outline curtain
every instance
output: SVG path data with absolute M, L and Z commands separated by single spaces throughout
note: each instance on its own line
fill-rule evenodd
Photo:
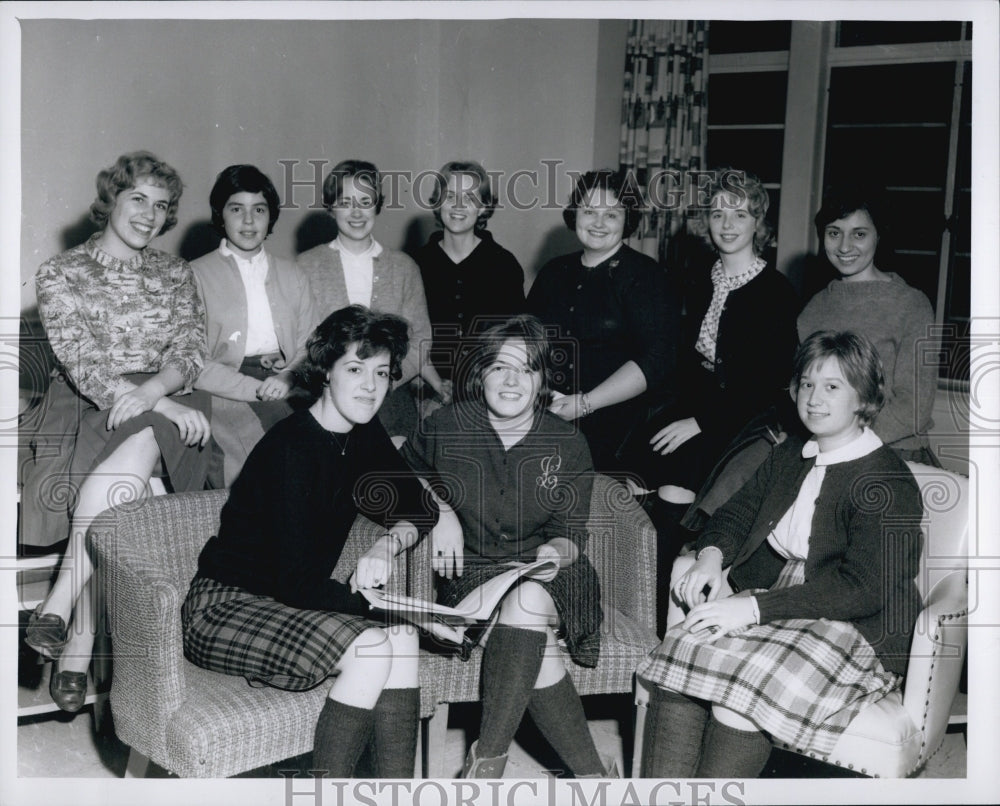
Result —
M 707 135 L 707 97 L 708 21 L 631 20 L 625 66 L 619 162 L 621 169 L 633 172 L 645 198 L 647 209 L 639 228 L 630 239 L 630 246 L 664 263 L 670 239 L 685 227 L 687 202 L 692 198 L 692 171 L 704 170 Z

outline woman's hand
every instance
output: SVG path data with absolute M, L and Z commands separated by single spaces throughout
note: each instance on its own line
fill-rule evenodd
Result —
M 689 417 L 674 422 L 659 430 L 649 441 L 653 451 L 665 455 L 671 453 L 687 441 L 702 432 L 695 418 Z
M 585 410 L 583 402 L 583 396 L 580 392 L 572 395 L 562 395 L 554 398 L 552 403 L 548 406 L 548 411 L 566 421 L 572 421 L 584 416 Z
M 136 387 L 117 398 L 109 410 L 106 426 L 107 430 L 114 430 L 128 420 L 151 410 L 163 396 L 161 388 L 149 383 L 147 383 Z
M 704 550 L 700 557 L 674 585 L 673 592 L 677 598 L 688 608 L 693 608 L 702 603 L 717 600 L 725 579 L 722 569 L 722 551 Z
M 431 548 L 432 555 L 431 560 L 432 570 L 449 579 L 461 576 L 463 572 L 464 554 L 464 541 L 463 532 L 457 516 L 451 508 L 440 502 L 438 522 L 430 532 Z
M 714 642 L 718 638 L 731 632 L 756 623 L 754 607 L 750 596 L 731 596 L 726 598 L 697 605 L 689 612 L 681 627 L 692 633 L 702 633 L 708 630 L 707 641 Z
M 562 564 L 563 558 L 557 548 L 550 543 L 544 543 L 536 549 L 536 560 L 555 560 L 556 567 L 546 571 L 532 573 L 530 579 L 540 582 L 550 582 L 558 573 Z
M 436 391 L 439 398 L 443 405 L 447 405 L 452 402 L 454 393 L 454 388 L 452 380 L 448 379 L 449 380 L 442 380 L 439 387 Z
M 369 550 L 359 559 L 358 564 L 349 581 L 352 594 L 360 589 L 378 587 L 388 582 L 392 573 L 393 562 L 397 548 L 401 545 L 399 538 L 394 536 L 390 533 L 377 540 Z
M 291 373 L 286 371 L 266 378 L 259 384 L 256 394 L 258 400 L 264 401 L 283 400 L 288 396 L 292 386 L 292 377 Z
M 154 409 L 175 424 L 185 445 L 190 446 L 199 445 L 203 447 L 207 444 L 211 434 L 209 421 L 202 412 L 175 402 L 168 397 L 163 397 L 156 404 Z

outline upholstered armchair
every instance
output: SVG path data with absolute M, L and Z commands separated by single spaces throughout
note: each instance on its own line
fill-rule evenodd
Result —
M 828 756 L 818 760 L 868 776 L 894 778 L 910 776 L 919 771 L 942 743 L 961 677 L 967 642 L 969 518 L 969 479 L 952 472 L 922 464 L 908 463 L 921 489 L 924 508 L 924 543 L 917 583 L 924 605 L 917 621 L 903 691 L 897 691 L 860 711 Z M 649 683 L 639 678 L 636 691 L 636 742 L 633 755 L 633 776 L 639 775 L 645 717 L 649 698 Z M 671 588 L 694 560 L 689 555 L 675 561 L 671 577 Z M 684 619 L 681 610 L 672 599 L 668 616 L 668 627 Z M 798 749 L 782 744 L 780 748 L 795 753 Z

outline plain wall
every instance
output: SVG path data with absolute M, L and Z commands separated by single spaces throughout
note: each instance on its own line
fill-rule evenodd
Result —
M 296 160 L 295 181 L 310 181 L 315 171 L 309 160 L 325 160 L 323 175 L 341 158 L 370 159 L 384 169 L 419 173 L 456 158 L 474 158 L 501 175 L 501 204 L 489 226 L 498 241 L 516 254 L 530 281 L 543 260 L 576 247 L 575 237 L 563 227 L 560 210 L 571 188 L 568 173 L 616 163 L 627 21 L 519 20 L 294 21 L 22 20 L 22 91 L 21 308 L 29 319 L 34 312 L 33 275 L 43 260 L 82 241 L 93 229 L 86 220 L 96 173 L 123 152 L 146 148 L 176 167 L 186 184 L 177 227 L 153 242 L 157 248 L 193 259 L 214 247 L 217 240 L 208 227 L 208 195 L 217 172 L 230 163 L 251 162 L 272 176 L 285 204 L 267 248 L 286 258 L 327 238 L 333 232 L 312 186 L 299 186 L 289 195 L 280 160 Z M 400 182 L 402 209 L 384 209 L 376 226 L 375 237 L 390 248 L 415 248 L 433 229 L 433 218 L 413 201 L 408 182 Z M 515 209 L 504 191 L 518 169 L 536 173 L 538 188 L 525 176 L 516 183 L 517 199 L 532 209 Z

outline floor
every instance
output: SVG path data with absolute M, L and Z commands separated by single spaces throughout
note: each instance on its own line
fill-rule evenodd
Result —
M 92 708 L 88 706 L 76 715 L 58 713 L 22 719 L 17 729 L 18 774 L 22 777 L 119 778 L 124 775 L 129 749 L 114 736 L 110 719 L 103 722 L 101 733 L 95 732 Z M 621 770 L 626 759 L 616 714 L 629 706 L 630 697 L 593 697 L 586 700 L 590 729 L 600 754 L 615 760 Z M 505 774 L 505 778 L 538 778 L 547 776 L 556 763 L 529 721 L 518 733 Z M 446 748 L 447 771 L 454 775 L 460 770 L 468 742 L 474 738 L 479 716 L 478 706 L 465 705 L 451 707 Z M 923 778 L 964 778 L 966 774 L 966 747 L 963 735 L 957 731 L 947 733 L 943 744 L 918 777 Z M 768 777 L 823 776 L 823 772 L 809 769 L 799 757 L 775 753 L 765 773 Z M 305 756 L 272 767 L 254 771 L 241 777 L 277 777 L 277 767 L 308 769 L 309 757 Z M 153 767 L 148 775 L 163 778 L 165 771 Z

